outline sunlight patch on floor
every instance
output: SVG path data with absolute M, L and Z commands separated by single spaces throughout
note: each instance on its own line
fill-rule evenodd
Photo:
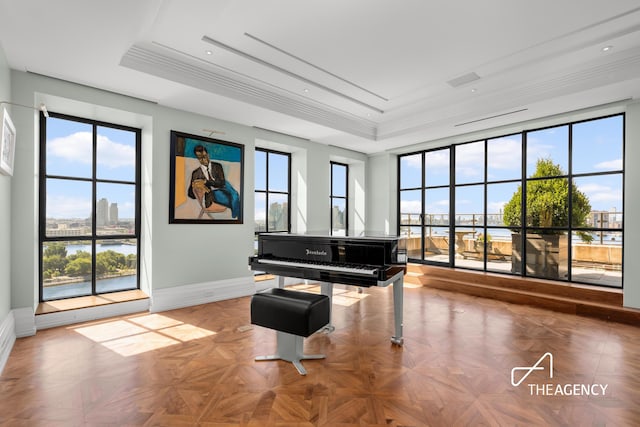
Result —
M 216 333 L 157 313 L 147 315 L 133 316 L 128 318 L 94 323 L 95 324 L 77 326 L 68 328 L 86 337 L 125 357 L 139 354 L 213 335 Z

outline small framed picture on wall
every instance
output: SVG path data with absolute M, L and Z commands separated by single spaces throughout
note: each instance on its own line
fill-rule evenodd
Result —
M 15 154 L 16 132 L 15 127 L 6 109 L 3 109 L 2 119 L 0 147 L 0 173 L 11 176 L 13 175 L 13 171 Z

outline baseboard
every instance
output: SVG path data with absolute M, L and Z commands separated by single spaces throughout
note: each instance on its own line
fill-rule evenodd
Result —
M 94 320 L 135 313 L 144 312 L 149 311 L 149 299 L 136 300 L 76 309 L 50 313 L 35 315 L 35 325 L 37 330 Z
M 16 339 L 15 331 L 15 327 L 14 316 L 13 311 L 10 311 L 0 325 L 0 374 L 1 374 L 7 362 L 12 349 Z
M 158 312 L 198 305 L 218 301 L 246 296 L 254 294 L 256 289 L 253 276 L 244 277 L 217 281 L 194 284 L 163 289 L 153 290 L 152 294 L 150 312 Z
M 29 307 L 24 307 L 26 308 L 21 308 L 12 310 L 14 314 L 15 326 L 15 333 L 17 338 L 32 336 L 36 334 L 35 316 L 33 308 Z

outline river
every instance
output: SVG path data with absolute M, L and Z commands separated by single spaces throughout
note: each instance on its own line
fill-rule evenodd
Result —
M 43 299 L 48 300 L 91 295 L 91 281 L 84 281 L 52 286 L 44 286 L 43 291 Z M 104 293 L 124 290 L 137 289 L 137 275 L 129 275 L 98 280 L 96 284 L 96 288 L 97 293 Z M 110 250 L 127 255 L 137 253 L 137 247 L 133 245 L 120 244 L 116 245 L 99 245 L 95 248 L 97 253 Z M 91 245 L 67 245 L 67 255 L 74 254 L 79 251 L 91 252 Z

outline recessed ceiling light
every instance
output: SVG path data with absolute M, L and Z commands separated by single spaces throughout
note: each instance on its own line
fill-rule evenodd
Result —
M 206 53 L 208 55 L 212 55 L 212 51 L 210 50 L 206 50 L 205 54 Z
M 601 50 L 604 52 L 610 51 L 613 47 L 614 46 L 609 45 L 604 47 Z
M 304 89 L 303 90 L 304 93 L 309 93 L 309 89 L 306 88 Z
M 473 93 L 474 93 L 478 90 L 476 88 L 472 88 L 471 91 Z

